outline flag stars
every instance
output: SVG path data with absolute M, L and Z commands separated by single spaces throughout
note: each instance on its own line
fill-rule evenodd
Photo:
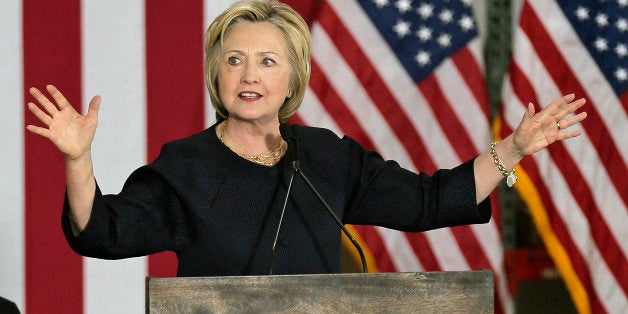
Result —
M 625 68 L 621 68 L 621 67 L 617 69 L 614 74 L 618 81 L 622 82 L 627 81 L 628 81 L 628 72 Z
M 374 4 L 380 9 L 381 9 L 386 6 L 389 5 L 389 1 L 387 0 L 373 0 Z
M 608 21 L 608 16 L 605 14 L 600 13 L 596 16 L 595 20 L 599 27 L 603 27 L 608 26 L 609 22 Z
M 615 24 L 618 29 L 620 32 L 624 32 L 628 30 L 628 20 L 624 18 L 619 18 Z
M 431 17 L 433 14 L 434 7 L 430 4 L 424 3 L 418 7 L 416 11 L 423 19 L 427 19 Z
M 395 4 L 395 6 L 399 11 L 402 14 L 404 14 L 412 9 L 411 2 L 413 1 L 409 0 L 398 0 Z
M 406 21 L 398 20 L 397 24 L 393 27 L 393 31 L 396 33 L 399 38 L 403 38 L 410 33 L 411 23 L 410 23 Z
M 474 22 L 472 17 L 465 15 L 460 19 L 459 24 L 464 31 L 468 31 L 473 29 L 474 27 Z
M 617 93 L 623 92 L 628 85 L 628 77 L 627 68 L 625 62 L 628 58 L 628 44 L 625 40 L 625 36 L 628 32 L 628 19 L 625 11 L 628 4 L 628 0 L 599 0 L 592 2 L 581 1 L 582 5 L 577 5 L 572 9 L 572 14 L 569 18 L 572 25 L 580 38 L 586 41 L 586 46 L 610 84 Z M 601 3 L 604 4 L 596 8 L 594 3 Z
M 451 10 L 445 9 L 441 11 L 440 15 L 439 13 L 439 18 L 443 23 L 444 24 L 448 24 L 452 22 L 453 18 L 453 13 Z
M 396 47 L 400 47 L 398 57 L 406 62 L 406 66 L 410 65 L 412 72 L 419 76 L 430 71 L 441 62 L 444 58 L 477 35 L 477 26 L 473 18 L 473 12 L 470 8 L 473 0 L 442 0 L 438 1 L 428 0 L 369 0 L 370 7 L 367 11 L 381 9 L 386 19 L 377 20 L 376 26 L 385 36 L 387 41 Z
M 422 67 L 423 67 L 429 64 L 431 56 L 430 53 L 422 50 L 419 50 L 415 56 L 415 61 Z
M 446 48 L 450 46 L 451 44 L 452 37 L 448 34 L 441 34 L 437 39 L 438 44 L 443 48 Z
M 581 6 L 579 6 L 575 13 L 577 18 L 581 21 L 590 19 L 589 18 L 589 9 Z
M 594 45 L 598 52 L 603 52 L 607 50 L 608 50 L 608 42 L 606 39 L 599 37 L 594 41 Z
M 416 30 L 416 35 L 422 42 L 426 42 L 430 40 L 432 37 L 432 29 L 428 27 L 424 26 L 421 26 L 417 32 Z
M 626 45 L 622 43 L 620 43 L 615 47 L 615 51 L 619 58 L 622 58 L 627 56 L 628 54 L 628 49 Z

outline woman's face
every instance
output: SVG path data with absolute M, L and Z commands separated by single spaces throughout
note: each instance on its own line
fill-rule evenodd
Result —
M 242 22 L 233 26 L 225 36 L 221 54 L 218 64 L 218 84 L 219 96 L 231 118 L 262 123 L 270 123 L 278 121 L 278 112 L 287 97 L 291 73 L 291 69 L 288 55 L 287 44 L 279 29 L 269 22 Z

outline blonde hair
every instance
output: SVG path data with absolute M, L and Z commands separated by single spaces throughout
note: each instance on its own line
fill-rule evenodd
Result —
M 280 122 L 285 122 L 294 114 L 301 105 L 310 76 L 311 68 L 310 62 L 311 36 L 307 24 L 299 14 L 287 5 L 273 0 L 262 1 L 258 0 L 243 0 L 235 3 L 222 13 L 216 17 L 206 32 L 205 51 L 205 64 L 204 68 L 206 83 L 209 92 L 212 105 L 216 111 L 216 117 L 218 121 L 227 119 L 228 113 L 219 97 L 218 86 L 218 64 L 225 34 L 236 24 L 242 22 L 268 22 L 276 26 L 281 32 L 287 43 L 288 49 L 288 55 L 291 67 L 291 74 L 289 86 L 292 96 L 287 98 L 279 109 L 278 117 Z

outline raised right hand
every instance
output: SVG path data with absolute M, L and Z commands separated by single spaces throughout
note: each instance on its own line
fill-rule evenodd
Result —
M 94 96 L 90 102 L 87 114 L 84 116 L 77 112 L 59 90 L 55 87 L 51 85 L 46 86 L 48 92 L 52 97 L 53 102 L 39 90 L 33 87 L 29 89 L 30 94 L 35 98 L 39 105 L 32 102 L 28 102 L 28 108 L 46 127 L 27 125 L 27 130 L 44 137 L 50 140 L 65 156 L 66 160 L 76 160 L 90 156 L 92 143 L 98 123 L 98 112 L 101 100 L 100 96 Z

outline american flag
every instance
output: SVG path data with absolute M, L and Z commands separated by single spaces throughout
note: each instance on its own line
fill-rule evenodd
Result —
M 3 124 L 0 142 L 2 212 L 0 222 L 5 227 L 0 243 L 0 295 L 16 302 L 23 312 L 143 313 L 145 275 L 174 276 L 176 267 L 172 253 L 115 261 L 82 258 L 70 250 L 60 230 L 60 213 L 65 183 L 62 157 L 48 141 L 25 132 L 25 124 L 38 123 L 25 109 L 29 87 L 55 84 L 81 111 L 95 93 L 103 97 L 93 152 L 96 178 L 104 193 L 117 193 L 132 170 L 154 159 L 163 143 L 201 130 L 215 121 L 203 80 L 203 34 L 210 21 L 233 1 L 229 0 L 181 1 L 63 1 L 52 4 L 29 0 L 8 0 L 0 2 L 0 90 Z M 313 37 L 312 77 L 303 105 L 292 121 L 326 128 L 348 135 L 411 170 L 432 173 L 437 169 L 453 167 L 486 150 L 490 141 L 490 123 L 479 35 L 469 1 L 405 1 L 287 0 L 310 24 Z M 403 233 L 377 227 L 351 226 L 364 243 L 374 271 L 402 271 L 462 270 L 488 268 L 495 270 L 496 312 L 510 312 L 512 307 L 503 270 L 499 212 L 495 206 L 493 218 L 489 224 L 448 228 L 422 233 Z
M 561 95 L 571 93 L 588 100 L 583 109 L 589 114 L 580 129 L 585 133 L 576 139 L 559 143 L 524 160 L 517 170 L 521 180 L 516 186 L 529 207 L 540 234 L 564 279 L 578 311 L 600 313 L 628 313 L 628 179 L 628 120 L 626 115 L 628 104 L 628 1 L 553 1 L 524 1 L 515 35 L 513 58 L 503 91 L 503 133 L 507 134 L 518 124 L 528 102 L 544 105 Z
M 308 124 L 321 125 L 356 138 L 366 146 L 378 151 L 386 158 L 397 160 L 409 169 L 431 173 L 437 169 L 452 167 L 487 149 L 490 138 L 489 111 L 482 70 L 481 45 L 469 3 L 458 1 L 413 2 L 409 1 L 328 1 L 322 5 L 312 29 L 313 39 L 313 71 L 309 95 L 298 115 Z M 455 270 L 489 268 L 496 271 L 496 311 L 508 310 L 511 303 L 501 268 L 503 255 L 499 227 L 499 213 L 494 211 L 494 217 L 489 224 L 457 227 L 421 233 L 402 233 L 383 228 L 354 226 L 372 252 L 380 271 Z

